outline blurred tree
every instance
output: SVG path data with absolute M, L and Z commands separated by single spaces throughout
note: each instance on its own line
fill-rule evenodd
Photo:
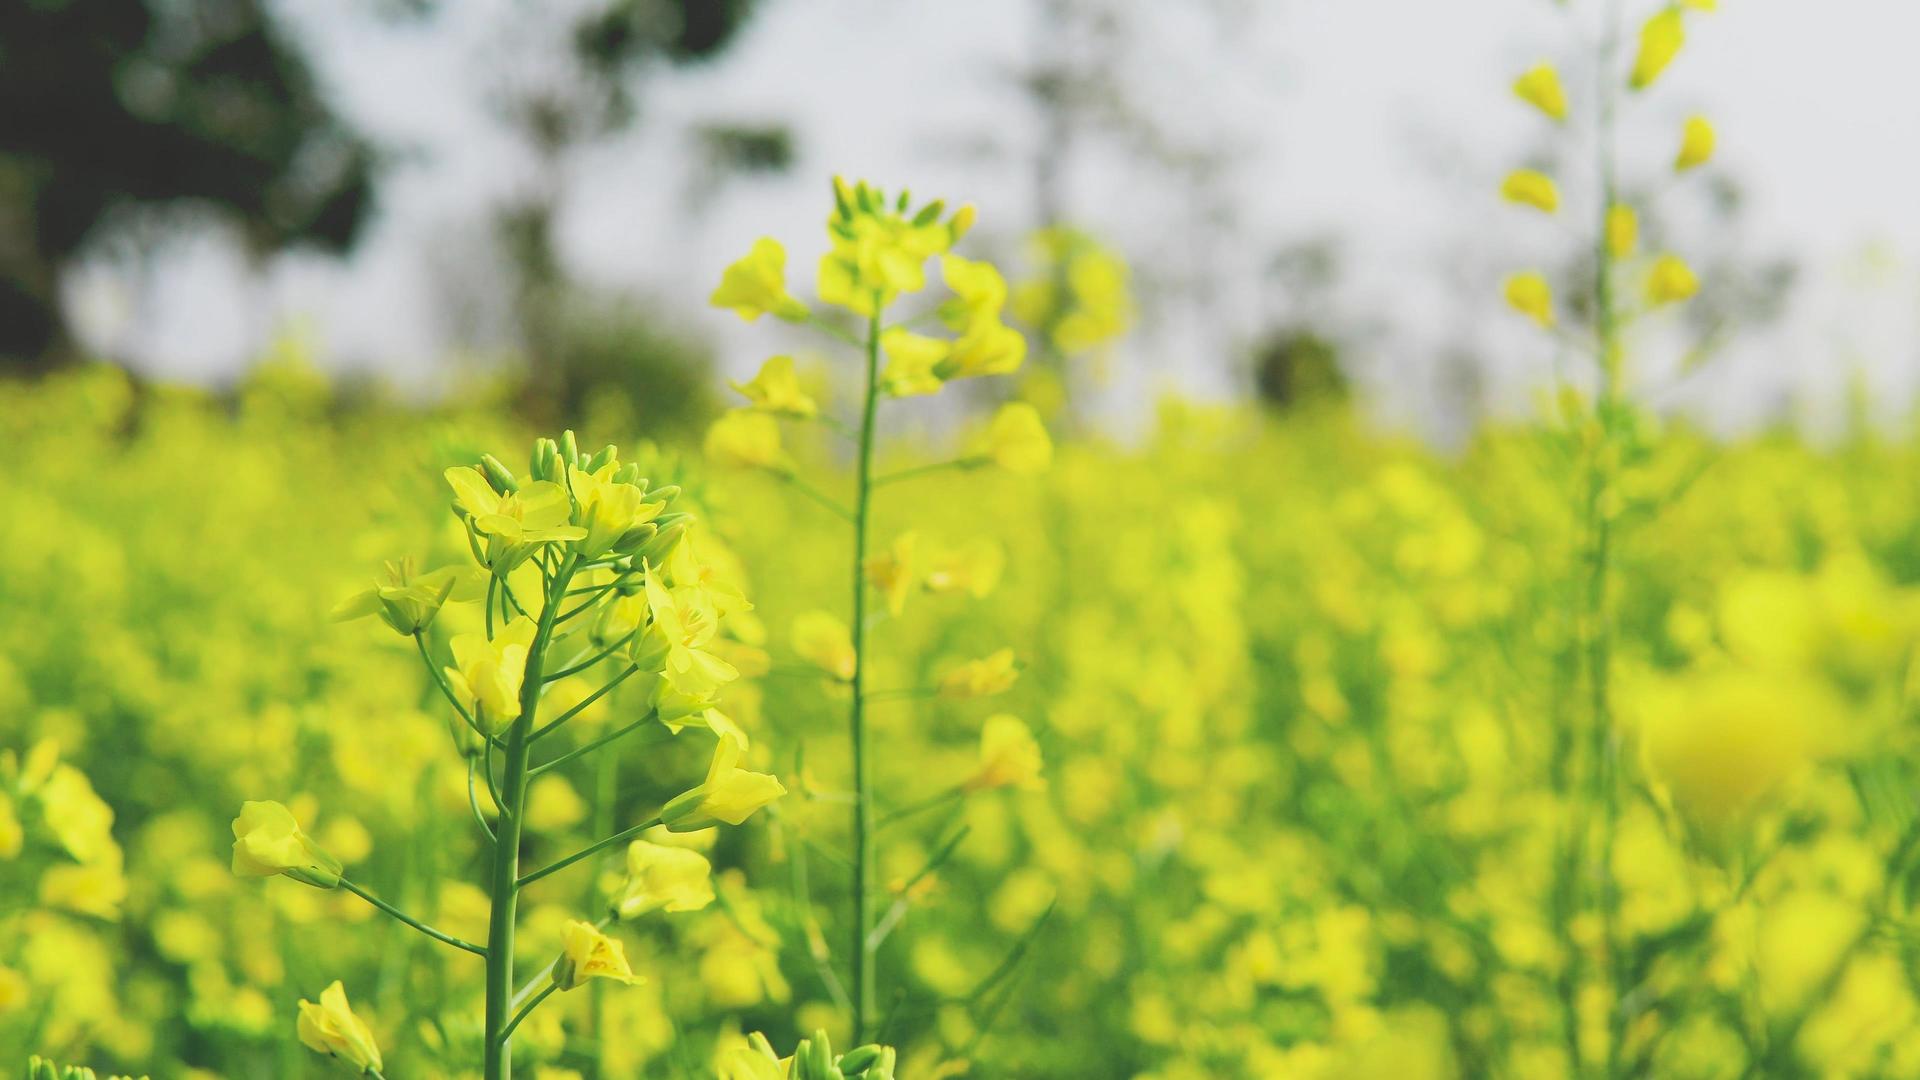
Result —
M 197 203 L 238 220 L 251 247 L 264 252 L 307 241 L 338 251 L 351 244 L 370 207 L 373 153 L 326 108 L 300 55 L 280 38 L 258 0 L 9 0 L 0 4 L 0 366 L 49 367 L 75 357 L 75 346 L 61 304 L 62 275 L 96 232 L 137 211 L 186 202 Z
M 661 68 L 709 61 L 725 50 L 752 12 L 754 0 L 571 0 L 566 5 L 530 7 L 501 27 L 499 64 L 492 93 L 493 109 L 529 152 L 532 175 L 495 210 L 494 228 L 511 280 L 507 286 L 515 333 L 529 357 L 531 412 L 556 412 L 617 372 L 605 363 L 608 343 L 626 338 L 669 339 L 633 324 L 620 334 L 609 334 L 604 316 L 579 325 L 574 295 L 581 291 L 558 250 L 554 229 L 567 194 L 570 166 L 581 153 L 631 127 L 638 118 L 638 90 L 646 76 Z M 784 128 L 718 128 L 703 130 L 704 167 L 758 171 L 782 171 L 792 160 L 790 137 Z M 681 400 L 677 377 L 660 349 L 645 353 L 653 362 L 625 374 L 624 383 L 660 376 L 659 395 L 638 384 L 623 387 L 631 398 L 647 404 L 646 420 L 657 420 L 668 402 Z

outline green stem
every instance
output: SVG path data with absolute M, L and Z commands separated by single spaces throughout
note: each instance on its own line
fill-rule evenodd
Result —
M 1596 861 L 1603 944 L 1602 962 L 1609 992 L 1605 1076 L 1618 1077 L 1627 1023 L 1620 1006 L 1625 996 L 1619 939 L 1618 898 L 1612 868 L 1619 811 L 1618 749 L 1610 702 L 1612 631 L 1609 596 L 1613 543 L 1611 497 L 1615 427 L 1621 407 L 1622 356 L 1614 284 L 1614 260 L 1606 222 L 1617 197 L 1614 134 L 1616 64 L 1620 18 L 1620 0 L 1611 0 L 1607 9 L 1599 69 L 1599 116 L 1597 147 L 1601 194 L 1595 249 L 1595 302 L 1596 336 L 1600 350 L 1599 439 L 1590 467 L 1589 503 L 1592 549 L 1586 595 L 1588 666 L 1591 717 L 1589 763 L 1601 814 Z
M 517 1018 L 510 1014 L 513 997 L 513 952 L 517 911 L 519 858 L 524 818 L 530 736 L 545 681 L 544 666 L 560 604 L 577 564 L 577 556 L 568 555 L 549 584 L 540 620 L 528 651 L 520 699 L 520 713 L 507 731 L 503 800 L 497 804 L 498 820 L 489 893 L 491 899 L 485 992 L 484 1047 L 484 1080 L 510 1080 L 511 1058 L 508 1037 Z
M 501 1033 L 502 1040 L 509 1037 L 515 1028 L 557 989 L 557 984 L 550 983 L 524 1005 L 512 1018 L 507 1024 Z
M 661 824 L 661 819 L 656 817 L 621 832 L 614 834 L 556 862 L 519 878 L 516 884 L 517 888 L 524 888 L 539 880 L 608 848 L 637 836 L 647 830 Z
M 975 457 L 967 457 L 902 469 L 872 479 L 872 486 L 877 487 L 950 470 L 962 470 L 976 468 L 981 464 L 983 459 Z
M 532 733 L 529 741 L 537 741 L 552 732 L 590 706 L 601 697 L 610 692 L 621 683 L 639 670 L 637 666 L 630 666 L 603 686 L 561 715 Z
M 840 518 L 850 522 L 855 520 L 855 514 L 832 497 L 806 483 L 790 471 L 775 469 L 770 470 L 775 477 Z
M 631 732 L 654 722 L 657 718 L 657 713 L 650 711 L 638 720 L 610 732 L 565 754 L 532 768 L 530 775 L 537 776 L 595 750 L 622 737 Z
M 467 790 L 470 808 L 476 821 L 492 842 L 497 842 L 497 837 L 492 827 L 486 820 L 478 804 L 474 779 L 479 759 L 474 757 L 469 757 L 468 765 Z
M 442 943 L 485 957 L 487 953 L 486 949 L 437 930 L 414 918 L 342 876 L 339 882 L 341 886 L 397 920 Z
M 880 298 L 876 292 L 866 343 L 866 373 L 859 445 L 852 568 L 852 630 L 855 652 L 849 720 L 855 794 L 852 822 L 854 840 L 853 907 L 849 954 L 853 967 L 852 993 L 854 1004 L 853 1045 L 865 1044 L 874 1015 L 876 956 L 867 939 L 872 925 L 871 900 L 875 869 L 872 764 L 869 758 L 864 710 L 868 636 L 866 622 L 867 581 L 865 573 L 873 476 L 873 458 L 879 386 L 878 381 L 881 332 Z
M 545 676 L 546 681 L 553 682 L 587 670 L 626 646 L 632 635 L 628 635 L 577 663 Z

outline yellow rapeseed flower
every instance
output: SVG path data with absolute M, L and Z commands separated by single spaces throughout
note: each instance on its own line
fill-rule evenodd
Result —
M 1696 276 L 1689 266 L 1680 257 L 1670 254 L 1663 254 L 1657 259 L 1649 272 L 1646 288 L 1646 298 L 1651 305 L 1658 306 L 1686 300 L 1698 293 L 1699 284 Z
M 1504 281 L 1503 290 L 1506 301 L 1514 310 L 1530 318 L 1544 328 L 1551 328 L 1555 323 L 1555 317 L 1551 287 L 1544 275 L 1537 271 L 1524 271 L 1508 276 Z
M 951 699 L 966 699 L 996 695 L 1010 689 L 1019 676 L 1020 668 L 1013 648 L 1003 648 L 985 657 L 965 662 L 947 671 L 940 680 L 939 689 L 942 696 Z
M 1563 87 L 1557 70 L 1553 65 L 1543 62 L 1530 68 L 1515 80 L 1513 91 L 1520 99 L 1532 105 L 1555 121 L 1563 121 L 1567 115 L 1567 103 Z
M 1002 406 L 994 416 L 975 451 L 975 460 L 992 463 L 1015 474 L 1034 474 L 1046 470 L 1051 464 L 1053 452 L 1052 442 L 1038 413 L 1032 406 L 1023 402 L 1011 402 Z
M 644 490 L 638 485 L 614 478 L 621 468 L 617 460 L 610 460 L 591 472 L 569 465 L 567 469 L 567 484 L 575 503 L 574 524 L 582 528 L 586 534 L 577 541 L 575 549 L 583 560 L 593 561 L 617 548 L 630 552 L 651 535 L 652 530 L 639 531 L 663 512 L 668 504 L 664 501 L 648 501 Z
M 483 632 L 457 635 L 450 641 L 455 665 L 444 670 L 455 696 L 467 709 L 480 729 L 491 736 L 506 730 L 521 713 L 520 697 L 523 687 L 526 662 L 537 627 L 530 619 L 520 615 L 510 622 L 490 641 Z
M 1026 724 L 1011 714 L 998 714 L 987 719 L 982 730 L 979 761 L 976 771 L 964 784 L 966 790 L 976 791 L 1007 787 L 1034 790 L 1044 788 L 1041 750 Z
M 888 550 L 870 557 L 864 569 L 868 580 L 881 595 L 890 614 L 897 617 L 902 614 L 914 583 L 916 560 L 917 534 L 909 530 L 896 536 Z
M 784 467 L 785 458 L 778 423 L 772 416 L 748 410 L 735 410 L 724 414 L 715 421 L 707 432 L 704 443 L 704 453 L 715 464 L 739 468 L 759 468 L 778 469 Z
M 1615 204 L 1609 208 L 1605 223 L 1608 251 L 1613 258 L 1622 259 L 1631 256 L 1637 248 L 1639 228 L 1637 213 L 1629 205 Z
M 1710 160 L 1715 150 L 1716 136 L 1712 124 L 1703 116 L 1695 115 L 1689 117 L 1684 124 L 1681 141 L 1673 166 L 1676 172 L 1686 171 L 1699 166 Z
M 999 544 L 987 538 L 978 538 L 960 547 L 936 552 L 926 560 L 927 570 L 923 586 L 931 593 L 966 592 L 978 599 L 983 599 L 995 589 L 1004 570 L 1005 554 Z
M 633 984 L 643 981 L 632 972 L 621 942 L 603 933 L 590 923 L 573 919 L 567 923 L 563 931 L 563 951 L 551 969 L 552 984 L 562 991 L 568 991 L 593 978 L 603 978 L 625 984 Z
M 352 1011 L 341 982 L 336 980 L 323 990 L 318 1005 L 303 999 L 298 1002 L 297 1034 L 301 1042 L 314 1051 L 334 1058 L 364 1074 L 380 1072 L 384 1068 L 380 1051 L 368 1026 Z
M 466 516 L 471 528 L 489 541 L 484 563 L 502 577 L 532 556 L 540 544 L 584 539 L 587 530 L 572 525 L 573 503 L 565 489 L 551 481 L 534 481 L 505 494 L 495 491 L 479 466 L 448 468 L 443 475 L 455 493 L 457 506 Z
M 794 359 L 788 355 L 778 355 L 766 359 L 753 379 L 747 382 L 730 381 L 729 385 L 749 400 L 758 411 L 804 419 L 818 415 L 818 404 L 801 387 L 796 373 Z
M 703 855 L 690 849 L 636 840 L 629 845 L 626 858 L 627 878 L 614 904 L 614 911 L 621 920 L 633 919 L 657 910 L 674 913 L 700 910 L 712 903 L 715 897 L 710 878 L 711 865 Z
M 797 655 L 840 681 L 850 681 L 854 675 L 857 659 L 850 631 L 842 619 L 824 610 L 811 610 L 796 616 L 791 629 L 792 646 Z
M 235 840 L 232 852 L 232 871 L 242 877 L 266 877 L 282 875 L 319 888 L 330 889 L 338 886 L 342 868 L 340 861 L 323 850 L 301 830 L 292 813 L 278 801 L 246 801 L 231 826 Z
M 1679 8 L 1669 6 L 1662 9 L 1650 17 L 1641 29 L 1638 50 L 1629 79 L 1630 87 L 1637 90 L 1650 86 L 1670 64 L 1683 46 L 1685 38 L 1684 20 Z
M 942 378 L 935 373 L 935 368 L 946 359 L 952 348 L 952 343 L 943 339 L 917 334 L 899 327 L 892 327 L 882 333 L 881 346 L 889 361 L 880 376 L 880 386 L 887 395 L 898 397 L 926 395 L 938 392 L 944 384 Z
M 376 615 L 398 634 L 410 636 L 430 626 L 446 602 L 476 600 L 484 595 L 486 576 L 475 568 L 447 567 L 416 576 L 412 572 L 411 560 L 387 563 L 387 581 L 346 598 L 332 610 L 331 617 L 339 622 Z
M 745 321 L 751 322 L 768 313 L 789 321 L 804 320 L 808 314 L 807 306 L 788 292 L 784 278 L 786 256 L 782 244 L 769 237 L 763 237 L 755 241 L 748 255 L 727 267 L 719 284 L 708 299 L 712 306 L 733 310 Z
M 1556 212 L 1559 205 L 1559 195 L 1557 186 L 1551 178 L 1537 170 L 1519 169 L 1508 174 L 1501 185 L 1501 196 L 1508 201 L 1533 207 L 1549 214 Z
M 667 588 L 656 570 L 649 566 L 646 573 L 645 593 L 653 621 L 635 652 L 665 650 L 659 664 L 666 680 L 676 691 L 693 699 L 710 699 L 722 686 L 738 677 L 738 670 L 708 649 L 718 633 L 719 616 L 695 587 Z
M 738 764 L 745 751 L 744 741 L 730 733 L 720 733 L 708 774 L 703 783 L 670 801 L 662 810 L 659 817 L 670 832 L 691 832 L 721 824 L 739 825 L 755 812 L 784 795 L 786 790 L 776 777 L 739 768 Z

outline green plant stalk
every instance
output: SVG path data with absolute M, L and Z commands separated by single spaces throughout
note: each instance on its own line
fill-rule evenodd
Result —
M 483 1075 L 486 1080 L 509 1080 L 511 1072 L 509 1036 L 513 1022 L 513 953 L 517 911 L 519 860 L 527 784 L 530 737 L 543 688 L 546 656 L 561 604 L 577 564 L 577 556 L 568 555 L 549 584 L 540 619 L 529 647 L 520 698 L 520 714 L 509 728 L 505 750 L 505 767 L 497 820 L 495 848 L 489 892 L 491 901 L 486 970 Z
M 852 633 L 855 655 L 849 718 L 855 793 L 852 824 L 855 850 L 853 881 L 853 918 L 849 937 L 854 1009 L 853 1044 L 865 1044 L 874 1014 L 876 955 L 869 942 L 874 865 L 872 772 L 865 723 L 864 704 L 867 663 L 866 594 L 866 565 L 873 472 L 872 465 L 878 398 L 879 353 L 882 328 L 880 296 L 876 293 L 865 346 L 866 364 L 862 418 L 859 434 L 852 572 Z
M 1613 645 L 1610 594 L 1614 542 L 1611 501 L 1617 427 L 1622 404 L 1622 354 L 1608 219 L 1617 197 L 1614 135 L 1617 94 L 1614 84 L 1620 20 L 1620 2 L 1611 0 L 1606 9 L 1597 78 L 1598 121 L 1596 151 L 1601 197 L 1596 230 L 1594 300 L 1596 340 L 1599 352 L 1599 387 L 1595 403 L 1600 435 L 1589 462 L 1587 519 L 1590 544 L 1584 611 L 1590 722 L 1588 755 L 1592 800 L 1601 812 L 1594 861 L 1598 883 L 1597 905 L 1602 921 L 1603 973 L 1609 988 L 1605 1077 L 1619 1076 L 1625 1021 L 1619 1006 L 1624 996 L 1618 932 L 1618 899 L 1611 871 L 1619 810 L 1616 744 L 1610 694 Z
M 1595 554 L 1588 599 L 1595 623 L 1589 661 L 1595 734 L 1597 782 L 1601 785 L 1602 820 L 1600 834 L 1599 871 L 1606 971 L 1611 990 L 1607 1050 L 1607 1076 L 1619 1076 L 1627 1020 L 1619 1005 L 1625 998 L 1619 927 L 1619 898 L 1612 870 L 1620 807 L 1619 752 L 1610 697 L 1614 631 L 1610 597 L 1613 554 L 1612 507 L 1615 426 L 1621 407 L 1622 358 L 1613 277 L 1613 256 L 1605 224 L 1617 194 L 1613 114 L 1615 96 L 1604 97 L 1599 149 L 1604 203 L 1600 214 L 1596 295 L 1602 355 L 1603 456 L 1598 463 L 1596 487 Z M 1620 6 L 1616 0 L 1609 5 L 1604 52 L 1608 69 L 1618 46 Z

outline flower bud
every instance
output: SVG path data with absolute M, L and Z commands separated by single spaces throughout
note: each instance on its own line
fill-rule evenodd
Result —
M 551 438 L 541 437 L 536 440 L 530 462 L 530 471 L 534 479 L 540 481 L 553 481 L 559 478 L 561 471 L 557 444 Z
M 659 532 L 659 526 L 651 522 L 646 522 L 629 529 L 618 537 L 611 548 L 614 552 L 621 555 L 631 555 L 637 551 Z
M 615 462 L 618 456 L 618 447 L 613 444 L 607 444 L 594 454 L 583 467 L 586 472 L 596 472 L 605 465 Z
M 619 467 L 613 474 L 613 482 L 627 484 L 643 488 L 646 488 L 646 481 L 641 477 L 639 465 L 633 462 L 629 462 Z
M 489 483 L 497 493 L 504 495 L 518 491 L 518 481 L 507 467 L 491 454 L 484 454 L 481 459 L 481 468 Z
M 691 514 L 670 514 L 658 519 L 653 523 L 659 531 L 632 554 L 636 560 L 656 564 L 664 561 L 674 550 L 687 533 L 692 523 Z
M 560 463 L 564 466 L 579 467 L 580 461 L 580 454 L 575 433 L 570 429 L 563 431 L 559 444 Z

